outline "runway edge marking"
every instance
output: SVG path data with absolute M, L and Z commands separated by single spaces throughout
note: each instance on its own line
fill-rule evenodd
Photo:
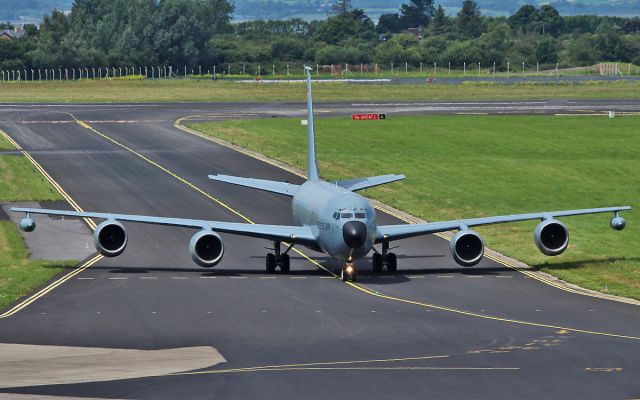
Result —
M 504 255 L 487 247 L 484 257 L 525 275 L 547 285 L 567 292 L 584 296 L 634 305 L 640 305 L 640 301 L 633 299 L 601 293 L 568 283 L 553 276 L 534 269 L 527 265 L 518 261 L 522 266 L 516 265 Z M 188 133 L 223 146 L 306 179 L 306 174 L 301 170 L 283 162 L 272 159 L 260 153 L 228 142 L 219 138 L 207 135 L 183 125 L 183 121 L 200 117 L 211 117 L 211 115 L 198 114 L 182 117 L 175 121 L 174 127 Z M 420 223 L 425 221 L 395 209 L 374 199 L 370 199 L 375 208 L 410 224 Z M 452 238 L 450 233 L 435 233 L 434 235 L 448 241 Z
M 0 319 L 6 318 L 14 315 L 62 284 L 85 270 L 103 258 L 105 258 L 101 255 L 94 255 L 92 258 L 46 286 L 0 315 Z M 0 134 L 27 158 L 32 164 L 52 185 L 60 194 L 76 211 L 83 212 L 82 208 L 74 201 L 71 197 L 44 169 L 35 159 L 4 131 L 0 129 Z M 95 230 L 96 226 L 95 222 L 87 217 L 82 219 L 87 225 L 91 231 Z
M 582 333 L 594 335 L 636 340 L 640 340 L 640 337 L 570 328 L 506 318 L 480 314 L 468 311 L 436 305 L 385 295 L 358 284 L 347 282 L 346 284 L 362 292 L 376 297 L 424 307 L 457 314 L 489 320 L 556 330 L 564 329 L 570 332 Z M 208 198 L 213 200 L 217 203 L 241 217 L 246 221 L 253 224 L 251 220 L 230 206 L 220 200 L 215 198 L 192 183 L 181 177 L 154 161 L 112 138 L 100 132 L 89 125 L 69 114 L 73 118 L 83 127 L 96 134 L 139 157 L 159 169 L 182 182 Z M 316 266 L 339 279 L 339 276 L 302 252 L 293 248 L 297 253 Z

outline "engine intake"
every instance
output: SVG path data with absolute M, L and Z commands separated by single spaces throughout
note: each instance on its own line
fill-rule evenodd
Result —
M 569 232 L 565 225 L 559 221 L 554 219 L 550 219 L 541 222 L 536 228 L 534 232 L 534 239 L 537 246 L 542 253 L 548 256 L 556 256 L 562 254 L 568 246 L 569 240 Z
M 189 245 L 190 254 L 194 262 L 202 267 L 209 268 L 213 267 L 219 263 L 223 257 L 224 249 L 223 241 L 216 232 L 202 230 L 194 235 L 191 239 Z
M 106 257 L 115 257 L 123 253 L 126 247 L 128 240 L 126 229 L 119 221 L 108 220 L 99 224 L 93 234 L 95 247 L 99 253 Z
M 480 262 L 484 253 L 484 243 L 479 234 L 471 230 L 465 229 L 456 233 L 450 242 L 450 248 L 452 256 L 459 265 L 466 267 L 474 266 Z

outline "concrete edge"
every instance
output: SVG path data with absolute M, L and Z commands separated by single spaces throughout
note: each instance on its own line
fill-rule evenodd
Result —
M 485 254 L 491 256 L 504 265 L 519 272 L 527 271 L 526 274 L 539 281 L 550 286 L 577 294 L 634 305 L 640 306 L 640 301 L 633 299 L 604 293 L 586 288 L 564 281 L 553 275 L 538 270 L 522 262 L 486 247 Z M 188 133 L 231 149 L 287 171 L 299 176 L 306 178 L 306 171 L 278 160 L 270 158 L 261 153 L 242 147 L 219 138 L 208 135 L 190 128 L 181 123 L 190 117 L 189 116 L 178 119 L 174 124 L 174 127 Z M 374 207 L 382 211 L 397 217 L 410 223 L 426 223 L 427 221 L 419 218 L 374 199 L 369 199 Z M 450 232 L 444 232 L 439 236 L 444 239 L 448 240 L 454 235 Z

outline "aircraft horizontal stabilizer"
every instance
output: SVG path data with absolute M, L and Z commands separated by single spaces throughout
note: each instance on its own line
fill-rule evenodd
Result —
M 222 175 L 208 175 L 209 179 L 241 186 L 267 191 L 281 194 L 289 196 L 294 196 L 301 186 L 293 184 L 281 182 L 266 180 Z
M 364 178 L 359 178 L 347 180 L 342 180 L 337 182 L 337 185 L 347 190 L 356 191 L 372 187 L 389 183 L 405 179 L 405 175 L 388 174 L 390 175 L 386 175 Z

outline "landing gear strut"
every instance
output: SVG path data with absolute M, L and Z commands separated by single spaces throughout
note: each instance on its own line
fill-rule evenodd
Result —
M 292 249 L 294 245 L 292 244 L 286 249 L 284 253 L 281 253 L 281 241 L 275 241 L 273 250 L 274 250 L 274 253 L 268 253 L 266 257 L 266 273 L 274 273 L 277 267 L 280 267 L 280 271 L 283 273 L 288 273 L 290 270 L 290 258 L 288 252 Z
M 397 268 L 397 258 L 395 253 L 389 252 L 389 242 L 386 241 L 382 243 L 382 253 L 375 252 L 372 257 L 373 271 L 378 273 L 382 271 L 385 266 L 386 266 L 388 272 L 396 272 Z

